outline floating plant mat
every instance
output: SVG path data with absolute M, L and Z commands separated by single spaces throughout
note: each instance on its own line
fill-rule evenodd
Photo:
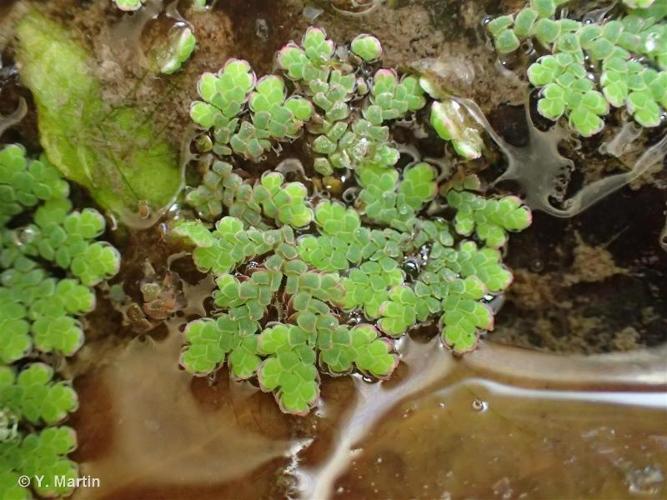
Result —
M 179 350 L 178 332 L 174 331 L 163 341 L 137 340 L 106 355 L 106 365 L 79 378 L 76 387 L 83 403 L 74 420 L 81 444 L 75 457 L 83 464 L 81 473 L 101 478 L 101 489 L 80 489 L 73 498 L 237 498 L 280 497 L 288 493 L 310 499 L 341 495 L 368 498 L 405 497 L 432 498 L 449 492 L 453 498 L 473 493 L 485 497 L 512 490 L 513 495 L 619 498 L 632 493 L 664 495 L 666 486 L 662 478 L 667 468 L 667 403 L 663 393 L 645 391 L 667 386 L 660 353 L 627 360 L 589 359 L 567 360 L 551 355 L 534 355 L 506 348 L 485 348 L 463 361 L 455 361 L 431 342 L 423 344 L 411 339 L 402 346 L 405 363 L 394 381 L 372 385 L 360 379 L 325 379 L 323 386 L 325 404 L 308 419 L 281 414 L 269 396 L 254 388 L 219 377 L 214 383 L 201 379 L 193 380 L 167 360 Z

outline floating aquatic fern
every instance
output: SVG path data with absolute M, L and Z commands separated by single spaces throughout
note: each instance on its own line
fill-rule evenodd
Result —
M 77 446 L 74 431 L 58 425 L 79 406 L 76 393 L 68 382 L 59 380 L 48 364 L 28 360 L 49 353 L 59 356 L 71 356 L 81 347 L 85 338 L 78 318 L 95 307 L 95 295 L 91 287 L 118 272 L 120 255 L 111 245 L 95 241 L 105 230 L 105 220 L 96 210 L 73 211 L 69 198 L 69 186 L 57 170 L 44 159 L 30 160 L 21 146 L 11 145 L 0 149 L 0 284 L 0 435 L 0 493 L 3 498 L 30 498 L 29 492 L 17 483 L 19 475 L 44 476 L 44 482 L 32 484 L 34 491 L 43 496 L 69 495 L 73 488 L 53 483 L 53 478 L 76 479 L 78 466 L 66 457 Z
M 32 497 L 28 490 L 19 485 L 19 476 L 26 476 L 30 478 L 43 478 L 42 482 L 32 481 L 34 492 L 43 497 L 60 497 L 72 495 L 73 488 L 66 484 L 75 482 L 78 476 L 78 469 L 77 464 L 66 457 L 74 451 L 77 445 L 75 431 L 68 427 L 60 426 L 46 428 L 38 432 L 33 432 L 5 442 L 0 443 L 0 490 L 6 498 L 27 499 Z M 52 478 L 58 477 L 65 485 L 56 484 Z
M 283 79 L 274 75 L 267 76 L 258 81 L 247 62 L 233 59 L 216 75 L 209 73 L 202 76 L 199 82 L 198 91 L 203 100 L 192 103 L 191 116 L 196 123 L 207 129 L 213 129 L 215 144 L 212 150 L 222 155 L 234 154 L 257 161 L 271 148 L 271 140 L 285 140 L 297 137 L 305 121 L 311 117 L 312 107 L 308 101 L 297 96 L 286 98 L 286 88 Z M 241 112 L 245 110 L 246 103 L 251 112 L 249 117 L 240 117 Z
M 135 11 L 141 8 L 145 0 L 113 0 L 117 7 L 121 10 L 130 12 Z
M 348 50 L 338 49 L 320 28 L 308 28 L 300 44 L 291 42 L 277 53 L 277 64 L 283 75 L 269 75 L 258 80 L 247 61 L 230 59 L 218 74 L 205 73 L 197 85 L 201 99 L 192 104 L 191 116 L 203 131 L 195 145 L 213 159 L 201 182 L 186 194 L 186 199 L 204 221 L 178 221 L 173 232 L 192 246 L 195 266 L 216 277 L 213 317 L 194 320 L 187 325 L 181 363 L 193 375 L 208 375 L 227 363 L 232 376 L 241 380 L 256 377 L 262 390 L 273 392 L 283 411 L 304 415 L 318 399 L 320 372 L 338 376 L 356 371 L 375 378 L 388 378 L 399 361 L 393 342 L 418 324 L 438 321 L 444 343 L 460 354 L 475 348 L 480 333 L 493 328 L 493 315 L 487 301 L 510 285 L 512 275 L 503 265 L 499 249 L 505 245 L 508 232 L 522 230 L 530 224 L 530 211 L 515 197 L 489 198 L 480 193 L 480 182 L 473 177 L 441 184 L 439 169 L 425 161 L 401 165 L 398 145 L 393 141 L 392 126 L 398 121 L 418 120 L 418 112 L 427 105 L 432 86 L 415 75 L 399 75 L 394 69 L 378 68 L 382 50 L 378 39 L 367 34 L 356 37 Z M 478 130 L 455 101 L 437 100 L 431 104 L 434 130 L 467 160 L 481 155 L 483 143 Z M 239 166 L 265 159 L 283 143 L 299 138 L 311 150 L 316 180 L 288 182 L 282 173 L 269 170 L 252 179 Z M 309 187 L 336 173 L 348 175 L 357 194 L 354 200 L 331 199 Z M 454 211 L 454 218 L 425 218 L 426 210 L 444 203 Z
M 569 0 L 531 0 L 530 5 L 514 15 L 501 16 L 487 24 L 498 52 L 504 55 L 516 51 L 524 40 L 534 40 L 547 54 L 539 58 L 527 71 L 531 84 L 540 89 L 539 114 L 556 121 L 563 116 L 567 117 L 571 127 L 587 138 L 604 129 L 604 118 L 612 108 L 624 107 L 642 127 L 655 127 L 661 124 L 663 114 L 667 108 L 667 25 L 664 21 L 667 14 L 667 4 L 663 1 L 624 1 L 631 10 L 618 19 L 607 19 L 598 23 L 586 23 L 566 18 L 554 19 L 556 11 Z

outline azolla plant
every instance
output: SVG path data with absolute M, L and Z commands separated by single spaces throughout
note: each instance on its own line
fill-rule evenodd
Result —
M 145 0 L 113 0 L 116 6 L 121 10 L 131 12 L 139 10 L 142 6 Z
M 74 355 L 82 345 L 85 338 L 78 318 L 95 308 L 95 294 L 92 287 L 117 273 L 120 261 L 119 252 L 107 243 L 95 241 L 105 230 L 105 219 L 96 210 L 73 211 L 69 197 L 69 186 L 58 170 L 45 160 L 30 160 L 21 146 L 11 145 L 0 148 L 0 490 L 5 498 L 17 499 L 30 498 L 30 491 L 18 483 L 19 476 L 44 477 L 44 481 L 33 484 L 33 490 L 41 496 L 53 497 L 72 493 L 72 486 L 54 484 L 53 478 L 59 476 L 66 480 L 78 478 L 77 465 L 66 457 L 77 446 L 74 430 L 59 424 L 79 406 L 77 396 L 69 382 L 61 380 L 47 361 Z
M 432 101 L 422 88 L 431 88 L 417 77 L 380 67 L 381 45 L 375 37 L 360 34 L 349 46 L 336 47 L 321 29 L 309 28 L 300 44 L 290 43 L 276 54 L 278 73 L 257 79 L 247 61 L 230 59 L 217 74 L 205 73 L 198 83 L 199 100 L 192 104 L 191 117 L 203 132 L 194 142 L 211 160 L 200 184 L 187 194 L 187 202 L 196 209 L 202 221 L 183 220 L 176 223 L 174 232 L 194 246 L 193 259 L 199 270 L 216 276 L 213 317 L 194 320 L 187 325 L 181 363 L 193 375 L 210 375 L 226 363 L 232 376 L 240 380 L 256 377 L 263 391 L 272 391 L 284 412 L 306 414 L 319 397 L 320 372 L 338 376 L 356 371 L 373 378 L 388 378 L 398 363 L 394 342 L 417 325 L 437 321 L 444 343 L 458 354 L 475 349 L 480 333 L 493 329 L 493 313 L 488 303 L 511 284 L 512 274 L 502 265 L 502 251 L 509 233 L 528 227 L 532 215 L 517 197 L 485 197 L 477 177 L 460 173 L 448 175 L 426 161 L 404 163 L 393 135 L 398 123 L 403 128 L 431 122 L 437 135 L 452 143 L 453 149 L 472 159 L 481 154 L 482 139 L 453 101 Z M 285 143 L 299 140 L 310 153 L 313 176 L 289 181 L 281 169 L 264 171 L 258 178 L 249 179 L 245 172 L 258 168 Z M 335 181 L 347 183 L 346 197 L 324 190 L 320 186 Z
M 652 1 L 624 0 L 628 10 L 617 18 L 608 17 L 596 22 L 556 17 L 561 9 L 570 0 L 531 0 L 529 5 L 515 14 L 500 16 L 487 25 L 499 54 L 507 54 L 517 51 L 523 42 L 528 41 L 542 54 L 528 69 L 528 79 L 540 92 L 538 110 L 541 115 L 555 121 L 565 115 L 571 127 L 584 137 L 592 136 L 604 129 L 604 118 L 614 108 L 624 108 L 644 128 L 658 127 L 661 123 L 667 104 L 667 2 L 663 0 Z

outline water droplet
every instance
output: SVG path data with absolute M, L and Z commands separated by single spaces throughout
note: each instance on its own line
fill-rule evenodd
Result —
M 481 22 L 483 26 L 485 26 L 489 24 L 494 18 L 494 16 L 488 15 L 486 16 L 484 16 Z
M 213 143 L 211 137 L 207 134 L 200 134 L 195 140 L 195 147 L 198 152 L 203 153 L 211 151 L 213 147 Z
M 322 179 L 324 186 L 324 188 L 331 193 L 335 195 L 339 195 L 342 190 L 343 184 L 340 179 L 332 176 L 326 176 Z
M 473 410 L 480 412 L 485 412 L 488 408 L 488 403 L 485 401 L 479 399 L 475 399 L 472 403 L 472 406 Z
M 416 259 L 412 257 L 407 257 L 403 263 L 402 269 L 410 280 L 416 280 L 420 273 L 420 264 Z
M 26 244 L 30 244 L 35 238 L 39 236 L 39 230 L 35 227 L 28 226 L 14 233 L 16 237 L 15 242 L 18 246 L 22 246 Z
M 420 247 L 419 251 L 419 255 L 422 262 L 422 265 L 426 265 L 428 262 L 430 254 L 431 249 L 431 245 L 429 244 L 425 244 Z
M 353 311 L 348 314 L 347 319 L 347 324 L 352 325 L 356 325 L 360 323 L 364 319 L 359 311 Z

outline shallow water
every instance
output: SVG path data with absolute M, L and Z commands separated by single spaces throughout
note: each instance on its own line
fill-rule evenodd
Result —
M 408 491 L 415 498 L 622 498 L 634 493 L 662 497 L 666 492 L 663 477 L 667 463 L 667 398 L 662 394 L 573 392 L 518 389 L 483 379 L 470 378 L 422 397 L 402 403 L 387 414 L 369 438 L 359 444 L 360 451 L 347 472 L 337 483 L 336 493 L 358 498 L 403 498 Z
M 623 498 L 635 495 L 663 497 L 667 492 L 663 478 L 667 470 L 667 392 L 667 378 L 661 356 L 648 356 L 630 363 L 621 358 L 615 363 L 601 358 L 591 363 L 548 355 L 529 355 L 524 351 L 495 347 L 488 348 L 462 361 L 455 361 L 433 341 L 424 344 L 410 339 L 401 346 L 405 361 L 395 379 L 383 384 L 369 384 L 359 379 L 324 379 L 322 405 L 307 419 L 280 414 L 271 396 L 247 385 L 229 382 L 224 372 L 216 380 L 192 379 L 173 363 L 180 348 L 179 332 L 174 331 L 163 341 L 134 341 L 107 354 L 105 364 L 77 380 L 82 405 L 74 421 L 81 442 L 76 457 L 82 464 L 82 473 L 101 479 L 101 489 L 79 489 L 74 498 L 172 499 L 201 498 L 273 498 L 288 495 L 304 498 L 496 498 Z M 600 391 L 596 384 L 614 388 Z

